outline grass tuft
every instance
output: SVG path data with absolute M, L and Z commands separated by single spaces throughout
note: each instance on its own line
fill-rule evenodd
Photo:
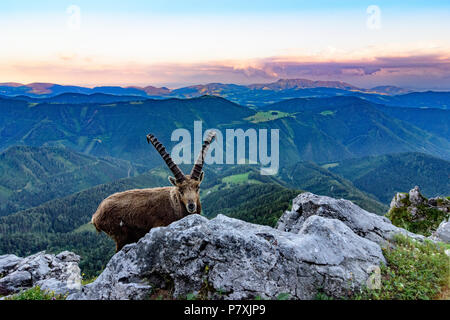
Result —
M 394 239 L 394 246 L 391 248 L 384 248 L 383 253 L 387 261 L 387 265 L 381 265 L 381 289 L 363 289 L 362 292 L 354 297 L 355 299 L 384 300 L 426 300 L 437 299 L 443 295 L 449 286 L 450 272 L 450 257 L 446 255 L 444 251 L 445 247 L 428 240 L 423 242 L 419 242 L 403 235 L 397 235 Z
M 43 290 L 38 286 L 32 288 L 14 295 L 5 299 L 6 300 L 64 300 L 66 299 L 66 295 L 62 295 L 56 294 L 52 291 Z

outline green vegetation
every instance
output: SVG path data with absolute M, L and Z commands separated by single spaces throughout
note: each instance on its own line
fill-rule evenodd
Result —
M 443 211 L 439 210 L 435 208 L 431 208 L 424 205 L 419 205 L 415 216 L 406 207 L 398 208 L 394 208 L 389 211 L 386 215 L 391 221 L 395 225 L 403 228 L 414 233 L 421 234 L 425 236 L 430 236 L 437 228 L 442 221 L 450 216 L 449 214 Z
M 104 234 L 97 234 L 88 223 L 99 203 L 112 193 L 129 189 L 168 185 L 168 170 L 158 168 L 140 175 L 144 170 L 163 164 L 161 157 L 144 141 L 149 129 L 171 150 L 170 136 L 175 127 L 192 130 L 194 120 L 203 120 L 203 128 L 243 128 L 280 129 L 281 170 L 278 177 L 260 176 L 259 166 L 215 167 L 207 166 L 201 194 L 204 215 L 208 217 L 223 214 L 251 222 L 273 226 L 281 214 L 288 209 L 293 198 L 302 190 L 333 197 L 349 199 L 366 210 L 380 214 L 387 212 L 387 205 L 397 190 L 407 190 L 418 184 L 426 195 L 450 194 L 450 162 L 414 152 L 379 156 L 379 154 L 419 150 L 442 157 L 450 157 L 450 144 L 444 133 L 448 132 L 448 112 L 439 112 L 439 121 L 431 121 L 437 112 L 410 110 L 416 116 L 408 118 L 402 114 L 354 97 L 338 97 L 322 99 L 295 99 L 260 108 L 250 109 L 217 97 L 206 96 L 188 100 L 173 99 L 132 102 L 106 101 L 72 105 L 70 99 L 64 103 L 33 103 L 17 100 L 0 99 L 0 150 L 5 150 L 0 155 L 0 217 L 0 254 L 12 253 L 24 256 L 43 250 L 54 253 L 69 249 L 81 255 L 81 267 L 87 279 L 93 279 L 105 266 L 114 252 L 113 242 Z M 434 209 L 419 208 L 426 221 L 413 221 L 406 211 L 390 212 L 393 223 L 414 231 L 428 235 L 444 217 Z M 251 102 L 257 105 L 301 94 L 293 91 L 281 97 L 271 90 L 265 94 L 261 89 Z M 219 93 L 237 101 L 242 101 L 227 88 L 221 86 L 206 92 Z M 397 254 L 393 251 L 389 268 L 384 270 L 386 278 L 399 270 L 395 265 Z M 49 147 L 9 147 L 14 145 L 53 146 Z M 313 162 L 326 163 L 321 167 Z M 189 167 L 183 167 L 184 172 L 189 172 Z M 64 146 L 82 153 L 71 151 Z
M 289 300 L 291 296 L 289 293 L 281 293 L 277 295 L 277 300 Z
M 328 169 L 333 168 L 339 165 L 339 163 L 330 163 L 326 164 L 323 164 L 321 167 L 325 169 Z
M 41 290 L 42 289 L 38 286 L 37 286 L 32 288 L 25 291 L 23 291 L 10 297 L 6 298 L 6 300 L 65 300 L 66 296 L 64 295 L 59 295 L 52 292 Z
M 222 180 L 223 183 L 231 183 L 238 184 L 248 182 L 249 172 L 246 173 L 238 174 L 237 174 L 225 177 Z
M 293 99 L 260 108 L 259 111 L 276 110 L 290 114 L 292 116 L 270 122 L 270 126 L 274 128 L 279 127 L 280 131 L 284 133 L 286 138 L 292 138 L 294 145 L 285 146 L 284 150 L 292 147 L 296 148 L 300 160 L 321 163 L 337 162 L 345 159 L 398 153 L 408 151 L 424 152 L 442 158 L 450 158 L 450 143 L 448 139 L 418 128 L 409 123 L 387 115 L 380 110 L 379 106 L 358 98 L 346 96 L 339 97 L 316 99 Z M 440 121 L 434 129 L 448 130 L 449 122 L 444 123 Z M 334 110 L 335 114 L 325 116 L 320 113 Z M 435 122 L 429 121 L 429 127 L 433 126 Z M 435 148 L 442 143 L 442 147 Z M 294 163 L 291 159 L 288 164 Z
M 94 233 L 97 232 L 94 226 L 89 222 L 89 223 L 84 224 L 77 228 L 73 231 L 75 233 L 90 232 Z
M 394 247 L 383 248 L 383 253 L 387 261 L 387 265 L 381 265 L 381 289 L 364 289 L 362 293 L 357 295 L 355 299 L 398 300 L 434 299 L 445 293 L 450 284 L 450 259 L 444 252 L 444 248 L 427 240 L 422 243 L 401 235 L 396 235 L 394 242 Z
M 328 296 L 322 292 L 318 292 L 315 297 L 315 300 L 334 300 L 333 298 Z
M 98 278 L 95 276 L 90 278 L 86 278 L 86 276 L 83 272 L 82 277 L 82 285 L 86 285 L 91 283 L 95 281 Z
M 251 123 L 255 123 L 266 122 L 278 119 L 284 118 L 290 116 L 290 114 L 285 112 L 269 110 L 270 111 L 264 111 L 258 112 L 255 114 L 247 118 L 244 119 L 251 122 Z

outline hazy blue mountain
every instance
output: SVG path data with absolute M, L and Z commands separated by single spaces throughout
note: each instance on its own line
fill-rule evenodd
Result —
M 76 86 L 67 86 L 45 83 L 34 83 L 26 85 L 14 83 L 0 83 L 0 95 L 13 96 L 25 95 L 31 97 L 52 97 L 64 93 L 70 93 L 89 94 L 100 93 L 104 94 L 159 98 L 192 98 L 207 95 L 220 96 L 238 104 L 250 106 L 262 106 L 281 101 L 294 98 L 311 97 L 356 96 L 377 103 L 393 106 L 421 108 L 422 107 L 448 109 L 450 104 L 450 92 L 411 92 L 410 90 L 393 86 L 380 86 L 369 89 L 360 88 L 341 81 L 317 81 L 305 79 L 281 79 L 275 82 L 271 83 L 244 85 L 216 83 L 194 85 L 171 90 L 165 87 L 158 88 L 153 86 L 135 87 L 104 86 L 92 88 L 87 88 Z
M 33 83 L 25 85 L 14 83 L 0 83 L 0 94 L 10 96 L 25 95 L 31 97 L 50 97 L 66 93 L 70 93 L 89 94 L 98 93 L 118 95 L 137 95 L 146 97 L 148 96 L 144 89 L 131 88 L 125 88 L 117 86 L 115 87 L 109 86 L 90 88 L 75 86 L 68 86 L 49 83 Z
M 0 94 L 0 98 L 26 101 L 32 103 L 53 103 L 76 104 L 101 103 L 109 103 L 125 101 L 140 101 L 148 99 L 147 97 L 139 96 L 116 95 L 100 93 L 87 94 L 75 93 L 65 93 L 54 96 L 42 98 L 43 97 L 38 98 L 30 97 L 25 95 L 13 96 L 15 97 L 1 96 Z
M 273 121 L 274 123 L 283 122 L 289 126 L 296 147 L 301 159 L 316 162 L 326 162 L 319 159 L 338 159 L 412 151 L 426 151 L 431 154 L 449 159 L 450 144 L 448 138 L 436 136 L 409 123 L 392 117 L 380 111 L 377 105 L 355 97 L 334 97 L 332 98 L 321 98 L 293 99 L 273 104 L 261 109 L 265 111 L 276 110 L 290 114 L 290 117 Z
M 389 107 L 381 105 L 377 105 L 378 109 L 388 116 L 407 122 L 419 128 L 444 138 L 449 139 L 450 135 L 450 110 L 430 108 L 407 108 Z
M 372 92 L 379 93 L 383 93 L 391 95 L 406 94 L 412 92 L 412 90 L 407 89 L 395 86 L 387 85 L 382 85 L 384 86 L 379 86 L 371 88 L 370 91 Z
M 380 201 L 388 205 L 395 193 L 408 191 L 417 185 L 421 188 L 421 192 L 428 197 L 439 196 L 448 196 L 450 193 L 450 162 L 428 155 L 420 153 L 399 153 L 372 157 L 367 157 L 355 159 L 350 159 L 326 165 L 330 171 L 340 175 L 351 181 L 357 188 L 373 195 Z
M 148 145 L 145 137 L 148 133 L 152 132 L 170 148 L 173 144 L 170 140 L 172 131 L 178 127 L 192 130 L 195 120 L 204 120 L 204 129 L 241 121 L 255 112 L 245 107 L 239 106 L 224 99 L 205 96 L 200 98 L 185 100 L 176 99 L 121 102 L 110 104 L 66 104 L 46 103 L 35 105 L 24 101 L 0 99 L 0 150 L 12 145 L 22 144 L 34 146 L 51 145 L 55 146 L 63 145 L 80 152 L 101 156 L 110 156 L 142 163 L 160 163 L 161 159 Z
M 438 92 L 428 91 L 426 92 L 414 92 L 402 95 L 390 97 L 388 105 L 404 107 L 412 107 L 433 108 L 450 109 L 450 92 Z

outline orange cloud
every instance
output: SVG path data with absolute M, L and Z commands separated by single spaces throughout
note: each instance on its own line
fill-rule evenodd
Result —
M 384 84 L 390 84 L 419 89 L 445 89 L 450 90 L 450 58 L 445 54 L 429 54 L 425 55 L 381 56 L 369 60 L 329 61 L 310 61 L 297 57 L 273 57 L 248 61 L 221 61 L 202 63 L 180 64 L 172 63 L 146 64 L 139 63 L 113 64 L 102 64 L 94 57 L 61 56 L 59 63 L 41 63 L 37 64 L 17 63 L 5 65 L 0 65 L 1 82 L 8 82 L 12 81 L 25 83 L 34 82 L 50 82 L 55 83 L 93 86 L 102 85 L 154 85 L 176 87 L 200 83 L 217 82 L 246 84 L 261 82 L 268 82 L 281 78 L 308 78 L 314 80 L 339 80 L 348 82 L 361 87 L 368 87 Z

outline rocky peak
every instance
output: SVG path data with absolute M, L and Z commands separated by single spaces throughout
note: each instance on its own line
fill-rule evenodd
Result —
M 415 235 L 392 225 L 388 219 L 365 211 L 351 202 L 307 193 L 302 193 L 293 200 L 292 211 L 285 212 L 275 228 L 253 224 L 221 215 L 211 220 L 197 215 L 191 215 L 168 226 L 153 229 L 137 243 L 126 246 L 110 260 L 104 271 L 94 282 L 83 287 L 81 291 L 70 295 L 67 299 L 146 299 L 158 289 L 171 288 L 174 297 L 183 297 L 189 294 L 201 295 L 206 298 L 231 299 L 252 299 L 257 297 L 272 299 L 285 292 L 293 299 L 313 299 L 319 291 L 333 297 L 342 297 L 354 293 L 367 284 L 371 272 L 385 261 L 380 245 L 386 242 L 396 233 L 404 233 L 422 241 L 423 236 Z
M 437 197 L 428 199 L 422 195 L 418 186 L 416 186 L 408 192 L 410 193 L 397 193 L 393 198 L 390 205 L 390 209 L 387 216 L 395 225 L 407 225 L 409 229 L 415 232 L 429 236 L 437 231 L 437 229 L 446 226 L 442 223 L 448 220 L 450 213 L 450 199 L 443 197 Z
M 424 197 L 422 195 L 418 186 L 415 186 L 414 188 L 409 191 L 409 200 L 411 204 L 411 205 L 416 206 L 422 205 L 422 204 L 426 203 L 427 199 Z
M 349 200 L 341 199 L 335 199 L 330 197 L 317 195 L 307 192 L 298 195 L 293 201 L 292 210 L 285 212 L 278 222 L 276 228 L 280 230 L 297 233 L 308 218 L 315 215 L 333 219 L 338 219 L 348 226 L 351 230 L 360 236 L 375 242 L 381 246 L 391 239 L 394 234 L 401 233 L 422 241 L 425 237 L 411 233 L 404 229 L 394 226 L 386 217 L 377 215 L 369 212 L 359 207 Z
M 344 296 L 359 289 L 366 281 L 373 267 L 385 261 L 380 248 L 377 244 L 359 236 L 339 220 L 315 216 L 308 218 L 297 233 L 285 232 L 270 227 L 253 224 L 221 215 L 211 220 L 198 215 L 190 215 L 166 227 L 154 228 L 136 244 L 127 245 L 111 259 L 105 270 L 96 281 L 83 287 L 82 291 L 69 296 L 68 299 L 146 299 L 155 288 L 164 288 L 169 282 L 175 297 L 183 297 L 190 293 L 202 294 L 209 298 L 230 299 L 253 299 L 259 296 L 266 299 L 275 299 L 280 293 L 288 293 L 293 299 L 313 299 L 320 289 L 329 296 Z

